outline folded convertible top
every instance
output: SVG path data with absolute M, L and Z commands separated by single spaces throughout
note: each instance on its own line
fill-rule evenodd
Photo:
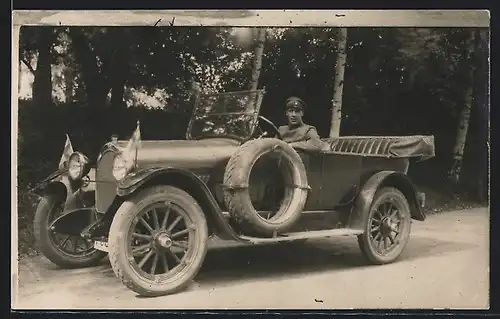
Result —
M 325 143 L 323 152 L 328 153 L 351 155 L 392 158 L 399 158 L 420 157 L 420 160 L 426 160 L 435 156 L 434 136 L 429 136 L 415 135 L 413 136 L 347 136 L 323 139 Z

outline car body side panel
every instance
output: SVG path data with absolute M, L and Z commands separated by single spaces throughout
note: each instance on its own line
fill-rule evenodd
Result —
M 406 175 L 409 164 L 408 158 L 396 158 L 366 157 L 354 154 L 319 153 L 307 155 L 307 166 L 309 182 L 312 189 L 304 211 L 318 211 L 313 214 L 308 213 L 301 219 L 301 223 L 307 223 L 308 229 L 312 219 L 316 220 L 315 225 L 321 225 L 320 219 L 324 219 L 324 227 L 333 227 L 332 221 L 338 220 L 345 225 L 349 224 L 358 227 L 359 223 L 348 218 L 361 218 L 371 204 L 371 197 L 378 188 L 383 185 L 385 179 L 389 177 L 392 184 L 405 190 L 411 204 L 417 190 Z M 358 212 L 359 216 L 350 216 L 350 208 L 354 205 L 356 209 L 360 209 L 360 202 L 369 205 Z M 413 215 L 420 219 L 417 207 Z M 367 197 L 367 187 L 374 193 Z
M 362 161 L 362 174 L 373 173 L 380 171 L 393 171 L 400 172 L 406 174 L 408 170 L 409 164 L 409 158 L 393 158 L 371 157 L 360 157 Z
M 323 158 L 321 154 L 317 153 L 311 153 L 299 152 L 300 157 L 301 157 L 307 172 L 308 183 L 311 188 L 309 192 L 304 210 L 313 210 L 320 209 L 320 197 L 322 184 L 321 179 L 321 165 Z
M 353 200 L 359 191 L 361 185 L 374 174 L 380 171 L 394 171 L 406 174 L 408 167 L 408 159 L 402 158 L 387 158 L 365 157 L 359 155 L 322 153 L 321 170 L 319 176 L 320 182 L 318 182 L 320 190 L 319 201 L 314 208 L 306 207 L 310 210 L 329 210 L 333 209 L 338 205 L 342 205 Z
M 331 154 L 321 154 L 322 158 L 320 178 L 320 192 L 318 209 L 329 210 L 334 209 L 338 204 L 350 201 L 355 194 L 351 194 L 353 189 L 360 183 L 360 175 L 362 171 L 362 157 L 358 156 Z

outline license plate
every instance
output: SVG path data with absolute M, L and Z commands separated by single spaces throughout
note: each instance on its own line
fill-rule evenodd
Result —
M 101 251 L 108 252 L 108 244 L 107 242 L 99 241 L 95 241 L 94 244 L 94 248 Z

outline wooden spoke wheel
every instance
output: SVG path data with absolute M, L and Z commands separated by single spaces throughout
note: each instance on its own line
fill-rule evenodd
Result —
M 128 201 L 122 204 L 115 216 L 110 229 L 109 240 L 109 250 L 110 259 L 114 272 L 128 288 L 143 296 L 155 296 L 171 294 L 186 288 L 198 272 L 201 267 L 207 251 L 208 229 L 204 213 L 194 198 L 182 190 L 171 186 L 155 186 L 144 190 Z
M 407 200 L 403 194 L 397 189 L 390 187 L 386 187 L 377 191 L 369 213 L 365 230 L 363 234 L 358 236 L 358 241 L 360 248 L 367 259 L 374 264 L 385 264 L 395 261 L 402 253 L 409 239 L 411 227 L 411 218 L 409 205 Z

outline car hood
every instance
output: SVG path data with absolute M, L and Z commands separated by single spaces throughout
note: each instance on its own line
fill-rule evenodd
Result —
M 142 168 L 164 166 L 187 169 L 200 169 L 213 167 L 222 161 L 227 161 L 240 145 L 238 141 L 229 139 L 215 138 L 210 139 L 198 140 L 177 140 L 155 141 L 142 141 L 137 154 L 138 165 Z

